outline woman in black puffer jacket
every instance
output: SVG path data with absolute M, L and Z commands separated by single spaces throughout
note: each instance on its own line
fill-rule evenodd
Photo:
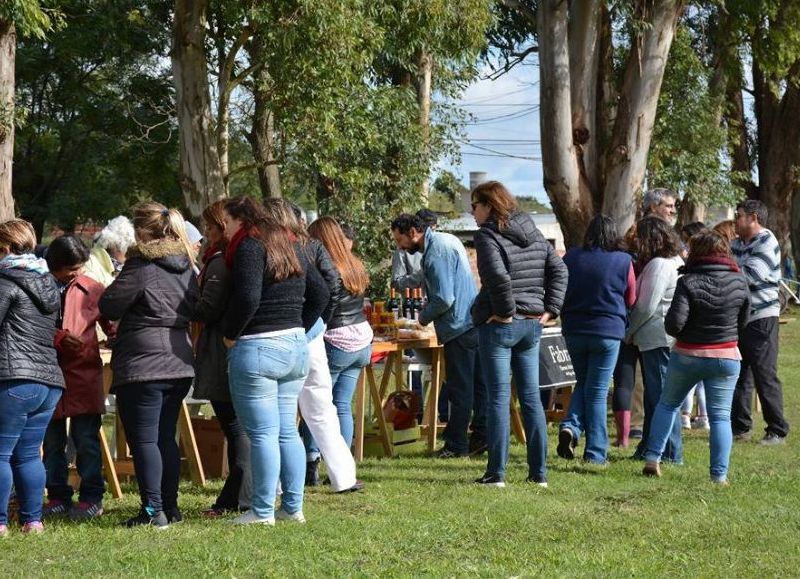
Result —
M 679 270 L 683 275 L 678 281 L 670 308 L 665 319 L 665 330 L 678 339 L 670 356 L 665 385 L 656 409 L 646 447 L 644 475 L 660 476 L 659 460 L 682 401 L 693 386 L 702 380 L 705 386 L 710 426 L 710 473 L 712 482 L 726 485 L 732 438 L 730 418 L 733 393 L 739 375 L 741 358 L 737 345 L 739 334 L 747 324 L 750 307 L 749 294 L 746 279 L 732 259 L 727 241 L 715 231 L 704 231 L 691 238 L 687 264 Z
M 480 229 L 474 237 L 481 288 L 472 308 L 472 319 L 479 332 L 479 352 L 487 384 L 487 426 L 488 462 L 485 474 L 474 482 L 490 486 L 504 486 L 510 431 L 509 407 L 511 392 L 510 376 L 513 368 L 526 433 L 529 471 L 528 480 L 541 486 L 546 486 L 547 427 L 539 392 L 539 346 L 543 324 L 559 315 L 566 291 L 568 275 L 566 266 L 527 214 L 518 211 L 515 198 L 500 182 L 490 181 L 477 186 L 472 192 L 472 207 L 475 220 Z
M 20 519 L 23 533 L 42 533 L 42 499 L 45 483 L 45 471 L 40 455 L 40 448 L 48 425 L 64 388 L 63 376 L 58 364 L 54 342 L 60 306 L 59 290 L 44 261 L 33 256 L 36 240 L 33 227 L 27 222 L 17 218 L 0 223 L 0 539 L 8 533 L 8 505 L 12 483 L 15 482 L 20 506 Z
M 193 253 L 188 241 L 182 216 L 176 209 L 171 210 L 158 203 L 148 202 L 134 208 L 133 222 L 137 244 L 129 249 L 126 262 L 118 277 L 106 290 L 99 303 L 100 312 L 108 320 L 120 320 L 112 355 L 113 387 L 119 412 L 131 449 L 142 503 L 139 515 L 128 520 L 126 526 L 150 525 L 162 528 L 183 519 L 177 505 L 180 459 L 175 437 L 179 410 L 194 377 L 192 350 L 188 330 L 193 300 L 190 296 L 189 284 L 193 277 Z

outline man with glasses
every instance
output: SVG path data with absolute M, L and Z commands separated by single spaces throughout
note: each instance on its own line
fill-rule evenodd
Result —
M 761 403 L 767 432 L 759 444 L 767 446 L 783 444 L 790 428 L 784 417 L 782 385 L 777 375 L 778 335 L 780 307 L 778 296 L 778 286 L 781 276 L 781 256 L 779 244 L 773 233 L 764 226 L 768 215 L 766 206 L 759 200 L 745 200 L 737 206 L 735 223 L 736 231 L 739 237 L 732 242 L 732 253 L 747 280 L 751 298 L 751 310 L 749 322 L 744 331 L 739 337 L 739 346 L 742 356 L 741 370 L 734 394 L 731 421 L 735 440 L 749 440 L 752 435 L 752 418 L 751 414 L 752 394 L 754 385 Z

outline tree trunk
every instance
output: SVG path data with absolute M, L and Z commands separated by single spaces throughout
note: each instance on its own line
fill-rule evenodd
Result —
M 800 186 L 798 175 L 798 166 L 800 166 L 800 125 L 796 122 L 800 113 L 800 88 L 789 83 L 776 111 L 776 116 L 765 144 L 760 143 L 760 148 L 764 153 L 763 163 L 759 163 L 759 179 L 760 199 L 767 205 L 769 216 L 767 225 L 776 236 L 784 254 L 788 253 L 791 224 L 792 193 Z M 760 173 L 762 165 L 765 173 Z
M 191 217 L 199 218 L 204 208 L 211 202 L 225 196 L 225 191 L 211 110 L 208 86 L 205 40 L 207 0 L 176 0 L 173 29 L 172 64 L 175 88 L 180 147 L 180 185 Z
M 538 21 L 540 85 L 540 123 L 544 185 L 563 233 L 566 246 L 571 247 L 581 243 L 586 226 L 593 213 L 591 195 L 587 187 L 581 187 L 577 151 L 573 144 L 569 45 L 568 40 L 568 3 L 563 0 L 543 0 L 539 5 L 537 17 Z
M 603 211 L 616 220 L 621 231 L 625 231 L 633 224 L 641 201 L 643 184 L 660 91 L 669 51 L 683 4 L 682 0 L 660 0 L 656 2 L 639 2 L 637 9 L 649 24 L 640 35 L 634 38 L 623 81 L 612 140 L 607 151 L 606 180 Z M 651 10 L 649 14 L 644 13 L 646 9 Z
M 599 37 L 602 0 L 571 0 L 568 37 L 569 43 L 571 106 L 573 139 L 577 149 L 581 178 L 586 180 L 585 186 L 592 192 L 593 198 L 600 191 L 599 182 L 599 162 L 601 142 L 596 137 L 598 84 L 599 46 Z
M 425 157 L 430 159 L 430 120 L 433 62 L 432 55 L 423 50 L 418 53 L 417 62 L 417 85 L 418 121 L 421 128 L 422 134 L 424 153 Z M 420 194 L 422 206 L 426 207 L 428 203 L 429 193 L 429 180 L 427 176 L 422 180 L 420 187 Z
M 796 275 L 800 272 L 800 186 L 793 191 L 792 200 L 791 229 L 791 243 Z
M 0 223 L 15 217 L 14 202 L 12 191 L 12 176 L 14 145 L 14 125 L 15 65 L 16 34 L 14 24 L 9 21 L 0 21 Z
M 257 73 L 254 91 L 254 111 L 252 128 L 247 136 L 257 168 L 260 188 L 263 198 L 269 197 L 278 198 L 282 197 L 279 166 L 276 161 L 274 151 L 274 117 L 269 107 L 268 95 L 260 88 L 263 83 L 259 81 L 266 72 Z

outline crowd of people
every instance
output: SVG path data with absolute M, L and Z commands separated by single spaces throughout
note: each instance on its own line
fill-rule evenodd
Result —
M 354 433 L 352 402 L 359 374 L 371 360 L 372 330 L 363 309 L 370 276 L 353 249 L 353 230 L 325 215 L 306 226 L 304 212 L 286 200 L 241 197 L 212 203 L 203 212 L 203 235 L 176 210 L 151 201 L 134 207 L 131 219 L 116 217 L 99 233 L 91 252 L 75 234 L 58 237 L 47 247 L 37 246 L 33 226 L 19 218 L 0 223 L 0 533 L 8 534 L 9 498 L 14 487 L 23 533 L 43 532 L 42 519 L 59 515 L 85 521 L 102 515 L 104 486 L 99 438 L 105 395 L 99 346 L 101 337 L 112 345 L 112 390 L 133 458 L 142 507 L 125 525 L 165 528 L 184 519 L 179 506 L 180 457 L 176 439 L 178 412 L 192 385 L 194 398 L 209 400 L 228 443 L 229 475 L 205 517 L 231 516 L 232 523 L 274 525 L 277 520 L 304 522 L 304 487 L 321 485 L 321 460 L 334 493 L 362 491 L 351 449 Z M 547 488 L 547 427 L 539 386 L 539 346 L 544 326 L 559 317 L 577 382 L 558 436 L 557 455 L 574 460 L 582 437 L 584 461 L 606 465 L 608 448 L 607 401 L 611 382 L 618 446 L 628 446 L 635 367 L 641 364 L 644 387 L 644 435 L 633 456 L 644 461 L 644 475 L 661 476 L 661 462 L 683 463 L 681 420 L 691 412 L 692 392 L 703 393 L 699 415 L 710 428 L 710 475 L 713 483 L 727 484 L 732 441 L 752 437 L 751 390 L 758 391 L 767 425 L 762 445 L 781 444 L 788 433 L 777 366 L 779 247 L 766 224 L 766 208 L 756 200 L 738 205 L 733 233 L 696 224 L 683 228 L 683 241 L 672 225 L 677 195 L 664 189 L 647 192 L 642 219 L 623 237 L 610 217 L 597 214 L 588 225 L 582 246 L 569 249 L 562 259 L 503 184 L 491 180 L 472 190 L 472 212 L 478 228 L 474 238 L 478 281 L 461 240 L 436 228 L 430 211 L 399 215 L 388 226 L 398 249 L 394 257 L 394 287 L 423 287 L 427 298 L 418 316 L 420 325 L 432 324 L 444 352 L 447 379 L 443 397 L 447 423 L 438 459 L 489 455 L 478 485 L 506 486 L 513 376 L 527 440 L 528 483 Z M 73 440 L 81 483 L 76 502 L 68 479 L 67 436 Z

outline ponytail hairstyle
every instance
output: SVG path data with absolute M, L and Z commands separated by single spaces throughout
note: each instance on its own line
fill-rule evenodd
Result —
M 309 238 L 308 233 L 298 218 L 291 203 L 281 198 L 268 198 L 263 201 L 263 206 L 266 214 L 291 232 L 301 244 L 305 244 Z
M 187 235 L 184 218 L 177 209 L 170 209 L 157 202 L 144 202 L 134 207 L 132 220 L 136 237 L 139 243 L 165 239 L 180 242 L 187 256 L 194 262 L 196 255 Z
M 266 272 L 276 281 L 281 281 L 294 277 L 299 277 L 305 275 L 294 247 L 294 236 L 290 230 L 272 217 L 267 215 L 263 208 L 252 197 L 244 196 L 231 199 L 225 202 L 224 211 L 233 218 L 241 221 L 243 230 L 263 244 L 266 254 Z
M 352 294 L 357 295 L 364 294 L 369 284 L 369 277 L 362 261 L 355 256 L 347 247 L 344 233 L 336 220 L 325 215 L 313 222 L 308 229 L 310 236 L 321 241 L 330 255 L 342 279 L 343 286 Z

